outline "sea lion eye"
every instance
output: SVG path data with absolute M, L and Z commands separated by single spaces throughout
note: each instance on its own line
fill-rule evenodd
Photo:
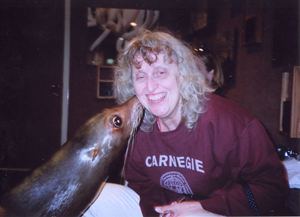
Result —
M 121 127 L 122 125 L 122 119 L 118 116 L 114 116 L 111 121 L 111 122 L 113 125 L 114 126 L 117 128 Z

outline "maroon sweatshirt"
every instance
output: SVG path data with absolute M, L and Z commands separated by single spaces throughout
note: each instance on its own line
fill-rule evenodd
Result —
M 141 197 L 140 205 L 144 216 L 158 216 L 153 207 L 157 205 L 165 205 L 179 200 L 185 195 L 194 200 L 199 200 L 205 210 L 224 215 L 254 215 L 240 182 L 247 182 L 253 193 L 261 215 L 270 215 L 270 211 L 282 203 L 289 190 L 284 167 L 280 161 L 273 145 L 260 122 L 239 106 L 231 101 L 212 94 L 205 107 L 207 111 L 199 116 L 195 130 L 189 131 L 182 122 L 174 131 L 166 132 L 160 132 L 156 123 L 152 132 L 148 133 L 139 130 L 129 151 L 125 172 L 125 177 L 130 186 Z

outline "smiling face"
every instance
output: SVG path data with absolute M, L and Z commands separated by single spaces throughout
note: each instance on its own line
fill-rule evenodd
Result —
M 149 111 L 155 116 L 160 118 L 163 121 L 171 121 L 180 122 L 181 116 L 181 97 L 179 89 L 180 76 L 177 64 L 174 60 L 170 63 L 164 61 L 164 54 L 160 53 L 157 57 L 156 61 L 150 65 L 139 55 L 135 56 L 135 60 L 139 63 L 137 67 L 133 66 L 132 75 L 133 83 L 136 95 L 145 108 Z M 150 58 L 155 58 L 153 53 Z

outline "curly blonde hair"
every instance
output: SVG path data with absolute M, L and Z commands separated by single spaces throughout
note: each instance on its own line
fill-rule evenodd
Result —
M 180 92 L 182 99 L 181 117 L 187 128 L 192 130 L 196 124 L 200 114 L 205 111 L 204 104 L 207 99 L 206 94 L 214 91 L 206 84 L 205 78 L 198 68 L 194 56 L 194 54 L 189 45 L 169 34 L 164 32 L 157 32 L 145 31 L 131 40 L 118 55 L 117 64 L 115 68 L 114 96 L 119 104 L 122 104 L 135 95 L 132 78 L 132 66 L 138 67 L 138 64 L 135 59 L 136 55 L 139 54 L 143 57 L 144 61 L 151 65 L 157 59 L 150 58 L 151 54 L 157 55 L 163 53 L 164 55 L 164 60 L 170 62 L 175 61 L 178 66 L 179 72 L 183 79 L 180 84 Z M 156 120 L 152 113 L 146 110 L 141 128 L 143 131 L 150 132 L 153 128 L 153 124 Z

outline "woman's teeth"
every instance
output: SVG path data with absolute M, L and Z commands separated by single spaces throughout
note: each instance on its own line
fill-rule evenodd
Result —
M 159 94 L 161 95 L 149 96 L 148 95 L 148 100 L 152 102 L 156 102 L 159 101 L 167 95 L 165 94 Z

